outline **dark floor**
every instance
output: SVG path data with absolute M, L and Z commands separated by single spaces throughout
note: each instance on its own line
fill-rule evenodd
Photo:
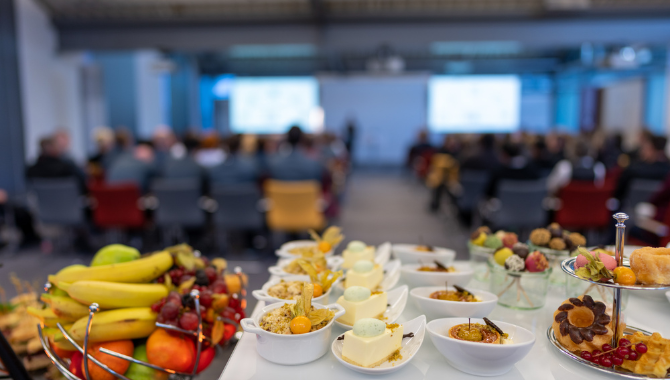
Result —
M 361 240 L 369 244 L 380 244 L 386 241 L 394 243 L 420 243 L 456 249 L 459 259 L 467 258 L 467 230 L 459 224 L 449 204 L 445 203 L 439 213 L 428 212 L 429 191 L 421 184 L 410 176 L 396 170 L 382 170 L 359 169 L 352 174 L 343 203 L 340 218 L 332 223 L 341 226 L 346 237 L 342 247 L 350 240 Z M 0 254 L 0 284 L 10 296 L 15 293 L 8 275 L 13 272 L 23 280 L 41 286 L 46 280 L 48 274 L 53 274 L 63 267 L 77 263 L 88 264 L 93 253 L 64 253 L 42 254 L 38 247 L 11 253 L 7 252 Z M 249 276 L 249 289 L 258 289 L 268 280 L 267 267 L 276 263 L 276 257 L 271 253 L 261 253 L 250 251 L 225 255 L 229 262 L 230 267 L 240 266 Z M 222 370 L 232 350 L 227 348 L 222 354 L 217 355 L 215 363 L 203 373 L 202 379 L 215 379 Z M 256 300 L 249 296 L 249 311 L 253 310 Z M 273 244 L 281 244 L 282 236 L 274 235 Z

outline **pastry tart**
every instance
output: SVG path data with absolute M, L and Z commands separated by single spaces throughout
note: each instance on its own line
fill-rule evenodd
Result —
M 670 284 L 670 248 L 659 248 L 645 247 L 633 251 L 630 257 L 630 267 L 637 279 L 640 283 L 649 285 L 654 284 L 661 285 Z
M 552 326 L 555 336 L 560 343 L 569 350 L 573 352 L 586 350 L 590 352 L 597 349 L 600 349 L 603 344 L 610 342 L 614 333 L 611 327 L 611 318 L 606 312 L 606 305 L 602 302 L 595 302 L 590 295 L 585 295 L 578 298 L 571 298 L 563 302 L 554 315 L 554 320 Z

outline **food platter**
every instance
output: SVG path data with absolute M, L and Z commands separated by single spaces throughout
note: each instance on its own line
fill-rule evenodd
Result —
M 636 374 L 625 370 L 621 370 L 614 367 L 605 367 L 582 358 L 564 347 L 560 343 L 557 339 L 551 326 L 547 329 L 547 337 L 551 344 L 563 354 L 567 356 L 571 359 L 595 370 L 611 375 L 616 375 L 620 377 L 634 379 L 645 379 L 650 378 L 646 375 Z M 649 337 L 652 333 L 632 326 L 627 326 L 625 332 L 626 334 L 632 334 L 636 332 L 640 332 Z
M 670 285 L 644 285 L 640 284 L 630 285 L 623 285 L 614 283 L 606 282 L 602 282 L 594 281 L 580 277 L 575 273 L 574 266 L 577 257 L 573 257 L 563 261 L 561 264 L 561 268 L 564 272 L 573 277 L 580 280 L 592 283 L 593 284 L 617 289 L 628 290 L 670 290 Z M 623 266 L 630 267 L 629 259 L 623 259 Z

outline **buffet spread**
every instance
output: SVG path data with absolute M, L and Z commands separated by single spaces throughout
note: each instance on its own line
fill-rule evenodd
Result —
M 617 241 L 615 247 L 588 247 L 585 237 L 554 224 L 532 231 L 529 243 L 519 242 L 515 233 L 480 228 L 472 234 L 470 242 L 471 262 L 454 261 L 455 251 L 431 246 L 386 243 L 376 248 L 359 241 L 350 241 L 340 256 L 333 254 L 343 237 L 339 229 L 330 228 L 323 238 L 317 236 L 313 241 L 290 242 L 276 252 L 282 259 L 263 289 L 252 293 L 260 301 L 250 317 L 240 321 L 244 332 L 220 379 L 258 379 L 297 376 L 327 379 L 358 378 L 358 373 L 396 378 L 440 379 L 450 377 L 501 376 L 512 378 L 668 378 L 670 360 L 670 334 L 666 289 L 670 289 L 670 249 L 641 247 L 627 253 L 624 244 L 625 214 L 617 214 Z M 302 269 L 300 279 L 289 266 L 293 263 Z

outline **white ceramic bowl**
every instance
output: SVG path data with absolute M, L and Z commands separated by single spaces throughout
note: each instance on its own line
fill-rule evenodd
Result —
M 284 271 L 284 267 L 294 260 L 296 259 L 294 258 L 290 259 L 282 259 L 278 260 L 277 265 L 268 268 L 269 272 L 273 275 L 281 277 L 291 276 L 295 276 L 295 274 Z M 343 259 L 339 256 L 332 256 L 326 258 L 327 265 L 329 269 L 335 271 L 339 269 L 343 262 Z
M 335 339 L 331 346 L 332 352 L 339 362 L 344 366 L 358 372 L 371 375 L 381 375 L 390 373 L 398 370 L 411 361 L 421 346 L 425 336 L 426 319 L 423 315 L 402 324 L 404 333 L 414 333 L 414 338 L 403 338 L 400 351 L 402 358 L 392 363 L 386 362 L 374 368 L 366 368 L 357 366 L 347 362 L 342 359 L 342 350 L 344 341 Z
M 669 302 L 670 302 L 670 291 L 667 291 L 665 294 Z
M 291 249 L 308 246 L 315 246 L 319 243 L 313 240 L 295 240 L 282 244 L 279 249 L 275 251 L 276 255 L 283 258 L 299 258 L 301 255 L 296 255 L 289 252 Z M 334 253 L 337 246 L 335 246 L 329 251 L 324 254 L 325 256 L 329 256 Z
M 385 318 L 384 322 L 388 324 L 394 323 L 400 316 L 405 309 L 408 297 L 408 288 L 406 284 L 397 288 L 387 292 L 387 301 L 389 305 L 383 316 Z M 340 327 L 346 330 L 350 330 L 354 326 L 342 323 L 336 320 L 335 323 Z
M 427 330 L 432 342 L 437 349 L 446 359 L 451 366 L 463 372 L 478 376 L 496 376 L 504 374 L 511 370 L 514 365 L 529 353 L 535 342 L 535 335 L 531 332 L 515 325 L 497 321 L 492 321 L 512 338 L 513 344 L 489 344 L 464 341 L 448 337 L 448 332 L 451 327 L 468 322 L 468 318 L 446 318 L 432 321 L 427 324 Z M 485 321 L 477 319 L 470 322 L 483 323 Z
M 296 281 L 311 282 L 309 275 L 291 275 L 293 276 L 288 276 L 271 280 L 265 283 L 260 290 L 253 290 L 252 294 L 257 300 L 264 301 L 267 305 L 279 302 L 285 303 L 287 300 L 273 297 L 267 294 L 268 289 L 277 284 L 282 280 L 286 282 Z M 318 297 L 313 298 L 313 303 L 325 304 L 329 302 L 329 296 L 334 286 L 337 282 L 341 281 L 341 277 L 337 279 L 325 293 Z
M 389 262 L 392 250 L 392 246 L 390 242 L 386 242 L 377 247 L 375 254 L 375 258 L 374 261 L 379 264 L 384 265 L 388 263 Z
M 456 256 L 456 252 L 450 249 L 438 247 L 434 247 L 432 252 L 419 251 L 416 249 L 418 245 L 408 244 L 394 244 L 392 247 L 393 255 L 397 258 L 404 264 L 433 263 L 434 259 L 446 266 L 450 266 Z
M 335 316 L 324 328 L 310 333 L 295 335 L 286 335 L 271 333 L 260 328 L 260 320 L 270 311 L 283 306 L 283 303 L 276 303 L 265 307 L 255 318 L 244 318 L 239 322 L 245 333 L 252 333 L 257 335 L 257 351 L 260 356 L 271 362 L 283 365 L 297 365 L 311 362 L 319 358 L 325 354 L 330 343 L 331 332 L 334 321 L 345 313 L 344 308 L 338 304 L 323 305 L 313 304 L 316 309 L 326 308 L 336 311 Z M 295 301 L 289 301 L 285 303 L 295 303 Z
M 404 280 L 413 287 L 418 286 L 438 286 L 447 284 L 463 286 L 467 285 L 472 278 L 474 273 L 469 263 L 460 263 L 451 265 L 456 268 L 457 272 L 434 272 L 418 271 L 418 268 L 422 266 L 421 264 L 406 264 L 401 267 L 401 274 Z M 432 263 L 428 265 L 434 266 L 434 264 Z
M 385 271 L 383 279 L 379 286 L 380 290 L 384 291 L 388 291 L 394 287 L 398 282 L 400 278 L 400 270 L 401 264 L 399 260 L 393 260 L 384 265 L 384 271 Z M 345 281 L 341 281 L 336 285 L 339 290 L 343 292 L 345 291 L 344 285 Z M 345 276 L 346 278 L 346 271 Z
M 430 294 L 439 290 L 445 290 L 445 286 L 435 286 L 433 287 L 421 287 L 415 288 L 410 291 L 410 295 L 419 309 L 430 319 L 449 317 L 478 318 L 482 318 L 488 316 L 496 306 L 498 299 L 496 295 L 485 291 L 474 289 L 466 289 L 483 300 L 480 302 L 463 302 L 439 300 L 430 298 Z M 452 286 L 448 290 L 455 290 Z

